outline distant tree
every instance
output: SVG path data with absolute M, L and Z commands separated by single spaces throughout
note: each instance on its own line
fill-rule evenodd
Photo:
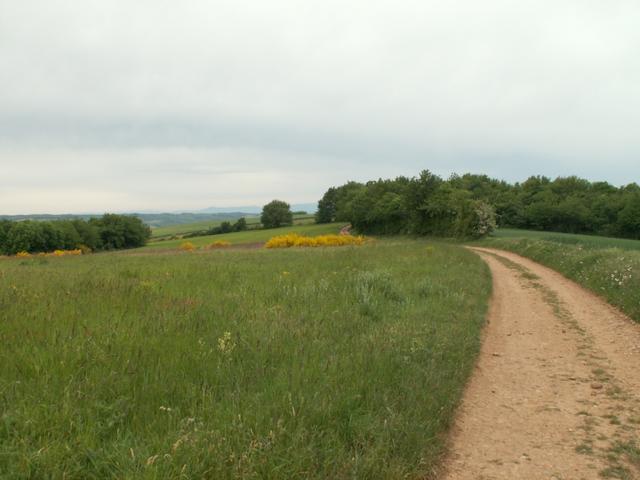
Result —
M 323 196 L 321 200 L 319 200 L 317 210 L 315 216 L 316 223 L 329 223 L 334 221 L 336 210 L 336 202 L 338 190 L 334 187 L 330 187 Z
M 243 216 L 242 218 L 238 219 L 233 226 L 233 230 L 236 231 L 243 231 L 247 230 L 247 224 L 246 220 Z
M 276 228 L 281 226 L 290 225 L 293 223 L 293 216 L 289 204 L 283 201 L 278 200 L 274 200 L 264 206 L 261 215 L 261 222 L 264 228 Z
M 232 226 L 230 222 L 228 221 L 222 221 L 220 225 L 220 233 L 229 233 L 233 231 Z

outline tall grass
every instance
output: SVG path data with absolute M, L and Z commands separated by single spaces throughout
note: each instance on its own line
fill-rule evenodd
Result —
M 619 308 L 636 321 L 640 322 L 640 248 L 636 249 L 635 245 L 640 246 L 640 241 L 612 239 L 601 237 L 590 237 L 582 235 L 554 234 L 542 238 L 525 232 L 518 238 L 513 230 L 512 236 L 492 238 L 482 241 L 481 245 L 508 250 L 532 259 L 554 269 L 601 296 L 613 305 Z
M 135 257 L 117 253 L 80 257 L 0 261 L 0 473 L 2 479 L 33 478 L 97 479 L 234 478 L 300 479 L 315 478 L 420 478 L 431 470 L 443 448 L 442 435 L 449 424 L 477 351 L 490 285 L 488 270 L 478 257 L 454 245 L 427 245 L 422 241 L 382 241 L 365 247 L 333 249 L 223 251 Z

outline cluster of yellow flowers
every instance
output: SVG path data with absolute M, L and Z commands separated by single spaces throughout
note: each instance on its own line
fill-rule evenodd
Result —
M 225 248 L 229 247 L 233 244 L 227 241 L 219 240 L 221 241 L 216 241 L 202 248 L 207 250 Z M 192 243 L 187 241 L 182 243 L 179 248 L 179 250 L 192 252 L 199 248 Z
M 81 249 L 75 249 L 71 250 L 56 250 L 52 252 L 47 253 L 41 252 L 35 255 L 39 257 L 45 257 L 52 256 L 59 257 L 73 255 L 82 255 L 83 253 Z M 31 257 L 34 255 L 25 251 L 21 251 L 16 254 L 16 257 L 21 258 L 26 258 Z
M 193 243 L 186 241 L 188 242 L 184 242 L 180 245 L 179 249 L 183 251 L 193 251 L 197 248 Z
M 227 241 L 221 240 L 220 241 L 216 241 L 212 243 L 205 247 L 207 249 L 211 249 L 226 248 L 231 246 L 231 243 Z
M 356 245 L 359 246 L 364 244 L 366 240 L 363 236 L 341 235 L 323 235 L 312 237 L 308 237 L 293 233 L 290 234 L 273 237 L 265 244 L 265 248 L 279 248 L 302 247 L 313 247 L 336 246 Z

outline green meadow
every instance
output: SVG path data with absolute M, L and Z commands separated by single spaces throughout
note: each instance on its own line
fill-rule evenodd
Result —
M 183 235 L 198 231 L 205 230 L 218 226 L 224 221 L 228 221 L 233 223 L 239 218 L 232 218 L 224 220 L 213 220 L 165 226 L 152 229 L 152 239 L 156 239 Z M 293 216 L 294 225 L 303 225 L 315 223 L 314 215 L 306 215 L 299 214 Z M 248 227 L 252 228 L 260 226 L 260 216 L 244 216 L 246 220 Z
M 443 451 L 444 437 L 479 348 L 479 337 L 490 292 L 490 273 L 478 256 L 458 246 L 421 240 L 387 239 L 356 247 L 273 250 L 260 249 L 152 254 L 154 246 L 138 250 L 149 254 L 104 253 L 77 257 L 0 259 L 0 479 L 226 479 L 239 478 L 286 479 L 421 478 L 432 473 Z M 244 242 L 260 241 L 273 232 L 242 232 Z M 338 225 L 293 227 L 313 234 Z
M 185 224 L 179 224 L 152 228 L 152 239 L 182 235 L 201 230 L 206 230 L 206 229 L 218 226 L 224 221 L 230 221 L 231 223 L 235 222 L 238 218 L 231 218 L 224 220 L 211 220 L 196 222 Z M 248 225 L 258 225 L 260 220 L 255 217 L 246 217 Z

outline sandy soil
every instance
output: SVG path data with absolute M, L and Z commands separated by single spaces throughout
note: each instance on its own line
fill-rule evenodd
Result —
M 450 453 L 440 478 L 449 480 L 468 479 L 555 479 L 640 478 L 640 400 L 640 327 L 598 297 L 549 269 L 512 253 L 494 250 L 474 248 L 491 267 L 494 284 L 493 297 L 477 367 L 467 387 L 450 441 Z

